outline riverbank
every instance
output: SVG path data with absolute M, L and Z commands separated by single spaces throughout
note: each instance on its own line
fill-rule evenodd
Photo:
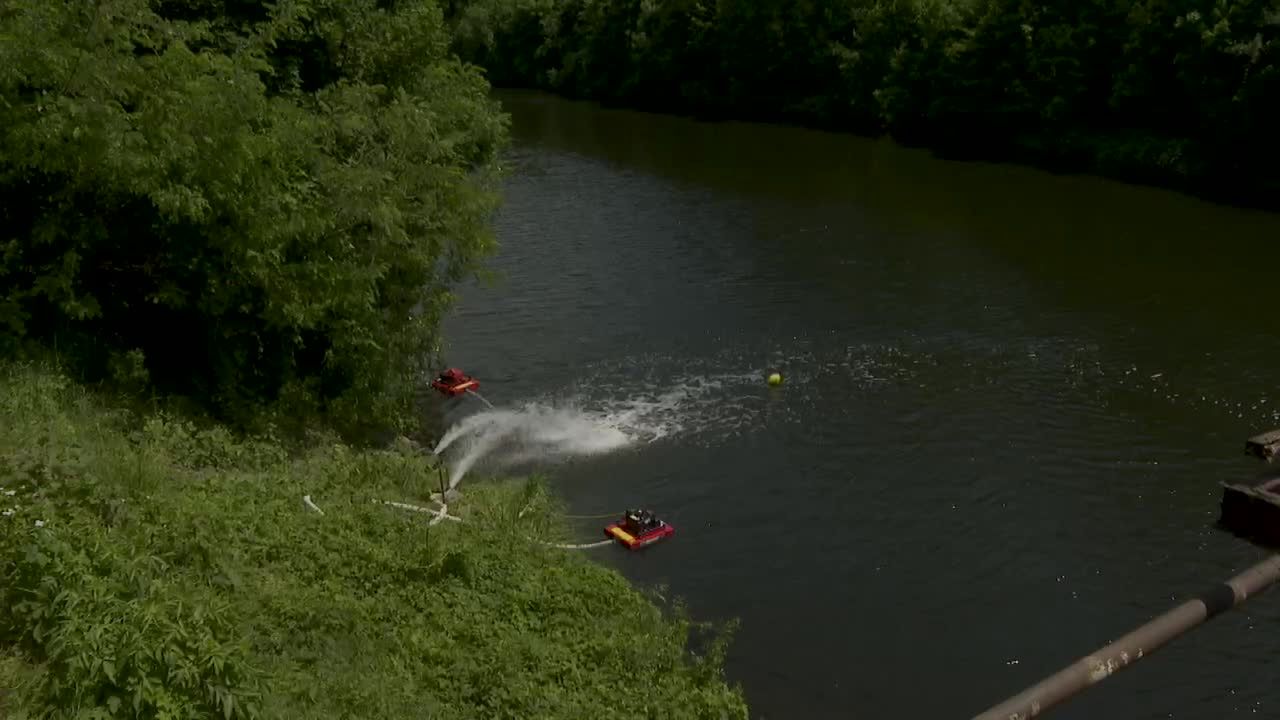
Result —
M 1083 172 L 1186 191 L 1217 201 L 1277 210 L 1280 187 L 1280 143 L 1271 131 L 1280 115 L 1280 23 L 1260 5 L 1199 3 L 1199 10 L 1157 2 L 1032 4 L 995 0 L 902 0 L 891 2 L 785 3 L 605 0 L 460 0 L 450 5 L 453 46 L 463 58 L 483 66 L 496 86 L 540 89 L 611 105 L 705 117 L 787 123 L 865 135 L 887 134 L 905 144 L 930 147 L 946 157 L 1022 162 L 1060 171 Z
M 640 708 L 663 717 L 747 717 L 741 694 L 721 680 L 722 643 L 703 644 L 703 658 L 687 652 L 695 627 L 678 613 L 669 618 L 617 574 L 581 555 L 544 547 L 528 538 L 571 539 L 558 519 L 556 502 L 537 481 L 468 483 L 462 500 L 449 509 L 466 520 L 428 526 L 427 515 L 384 505 L 385 500 L 426 505 L 437 478 L 430 460 L 409 448 L 357 451 L 329 439 L 315 438 L 304 451 L 288 451 L 272 438 L 238 439 L 219 427 L 199 428 L 178 418 L 115 411 L 59 374 L 29 369 L 6 370 L 0 382 L 0 608 L 0 705 L 11 718 L 97 710 L 105 718 L 169 713 L 180 717 L 600 717 L 620 708 Z

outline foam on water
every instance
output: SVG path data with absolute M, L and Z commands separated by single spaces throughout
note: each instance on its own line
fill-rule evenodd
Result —
M 530 403 L 518 409 L 500 409 L 486 410 L 465 418 L 447 432 L 433 451 L 439 455 L 458 445 L 450 473 L 449 485 L 452 489 L 477 462 L 488 457 L 499 464 L 507 464 L 535 459 L 551 460 L 562 457 L 592 455 L 610 452 L 629 445 L 634 439 L 620 429 L 586 413 L 570 408 L 560 408 Z
M 606 454 L 631 446 L 650 443 L 679 434 L 717 430 L 722 432 L 751 421 L 753 396 L 724 397 L 734 383 L 760 382 L 758 372 L 668 380 L 665 389 L 647 390 L 595 382 L 561 400 L 541 399 L 518 407 L 485 410 L 462 419 L 447 432 L 433 451 L 438 455 L 447 454 L 450 459 L 450 487 L 455 487 L 471 469 L 481 462 L 497 468 L 531 461 L 552 462 L 569 458 Z
M 815 406 L 825 406 L 821 413 L 862 413 L 862 404 L 881 394 L 896 392 L 959 392 L 996 386 L 1010 389 L 1006 402 L 1024 387 L 1039 387 L 1027 379 L 1049 371 L 1061 376 L 1063 397 L 1090 398 L 1100 412 L 1130 392 L 1173 404 L 1220 408 L 1241 419 L 1254 415 L 1259 426 L 1280 417 L 1266 396 L 1246 400 L 1206 397 L 1188 391 L 1188 381 L 1167 370 L 1144 370 L 1106 358 L 1095 345 L 1070 338 L 1035 338 L 993 345 L 964 337 L 944 345 L 906 340 L 890 343 L 856 344 L 817 352 L 801 345 L 790 352 L 724 352 L 711 357 L 693 358 L 641 355 L 579 368 L 569 386 L 550 387 L 524 404 L 481 411 L 458 421 L 435 447 L 449 462 L 451 488 L 481 462 L 495 469 L 532 462 L 542 464 L 607 453 L 666 440 L 705 447 L 812 417 Z M 783 388 L 771 389 L 763 383 L 767 368 L 782 368 L 786 379 Z M 1035 393 L 1025 401 L 1041 403 L 1047 400 Z M 768 365 L 751 367 L 767 355 Z
M 664 387 L 638 390 L 619 383 L 598 382 L 580 390 L 573 396 L 575 404 L 606 419 L 612 425 L 625 429 L 641 442 L 651 442 L 678 435 L 688 437 L 694 434 L 724 434 L 752 421 L 763 395 L 760 373 L 744 373 L 670 378 Z M 742 395 L 743 391 L 750 385 L 755 385 L 756 393 Z

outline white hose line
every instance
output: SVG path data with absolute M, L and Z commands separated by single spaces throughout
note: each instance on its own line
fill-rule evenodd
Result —
M 578 544 L 561 544 L 549 543 L 535 540 L 533 541 L 545 546 L 554 548 L 570 550 L 582 550 L 596 548 L 606 546 L 615 542 L 612 538 L 592 543 Z
M 468 388 L 465 392 L 479 399 L 490 409 L 494 409 L 494 405 L 477 392 Z
M 320 515 L 324 515 L 324 513 L 312 500 L 310 495 L 304 495 L 303 500 L 305 505 L 310 509 L 320 514 Z
M 436 509 L 430 508 L 398 502 L 382 500 L 384 501 L 379 501 L 375 499 L 373 502 L 381 502 L 381 504 L 388 505 L 416 512 L 425 513 L 437 513 Z
M 447 519 L 457 522 L 463 522 L 462 518 L 447 513 L 447 505 L 443 504 L 440 510 L 398 502 L 382 500 L 382 504 L 421 513 L 431 513 L 436 515 L 427 525 L 435 525 L 443 519 Z M 608 539 L 591 543 L 573 544 L 550 543 L 543 541 L 526 538 L 528 540 L 552 548 L 571 550 L 581 550 L 597 548 L 612 544 L 614 540 Z
M 436 509 L 397 502 L 383 500 L 382 504 L 421 513 L 430 513 L 437 516 L 429 523 L 434 524 L 443 519 L 448 519 L 457 522 L 462 522 L 462 518 L 447 513 L 447 504 L 442 503 L 440 508 Z
M 448 504 L 442 503 L 440 508 L 432 519 L 428 522 L 428 526 L 434 526 L 441 522 L 444 518 L 448 516 Z

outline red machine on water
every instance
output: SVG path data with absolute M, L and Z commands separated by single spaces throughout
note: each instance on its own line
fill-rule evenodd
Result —
M 646 510 L 628 510 L 619 522 L 608 525 L 603 529 L 606 537 L 616 539 L 631 550 L 637 550 L 666 538 L 675 533 L 673 527 Z
M 449 368 L 436 377 L 431 383 L 432 388 L 447 396 L 456 396 L 479 387 L 479 381 L 456 368 Z

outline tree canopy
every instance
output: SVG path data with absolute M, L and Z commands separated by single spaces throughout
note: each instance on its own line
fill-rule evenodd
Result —
M 454 0 L 450 17 L 458 53 L 488 68 L 496 85 L 540 87 L 571 96 L 710 117 L 783 121 L 872 134 L 885 132 L 909 143 L 930 145 L 949 154 L 990 159 L 1023 159 L 1064 169 L 1089 171 L 1213 194 L 1216 198 L 1280 208 L 1280 32 L 1280 6 L 1270 0 L 670 0 Z
M 431 0 L 186 0 L 7 0 L 0 10 L 0 249 L 0 351 L 48 348 L 88 380 L 140 376 L 162 392 L 194 397 L 225 418 L 248 417 L 265 405 L 323 411 L 350 423 L 402 417 L 412 388 L 438 349 L 437 327 L 454 284 L 474 273 L 494 242 L 486 222 L 496 200 L 492 179 L 507 127 L 478 71 L 454 58 L 440 9 Z

